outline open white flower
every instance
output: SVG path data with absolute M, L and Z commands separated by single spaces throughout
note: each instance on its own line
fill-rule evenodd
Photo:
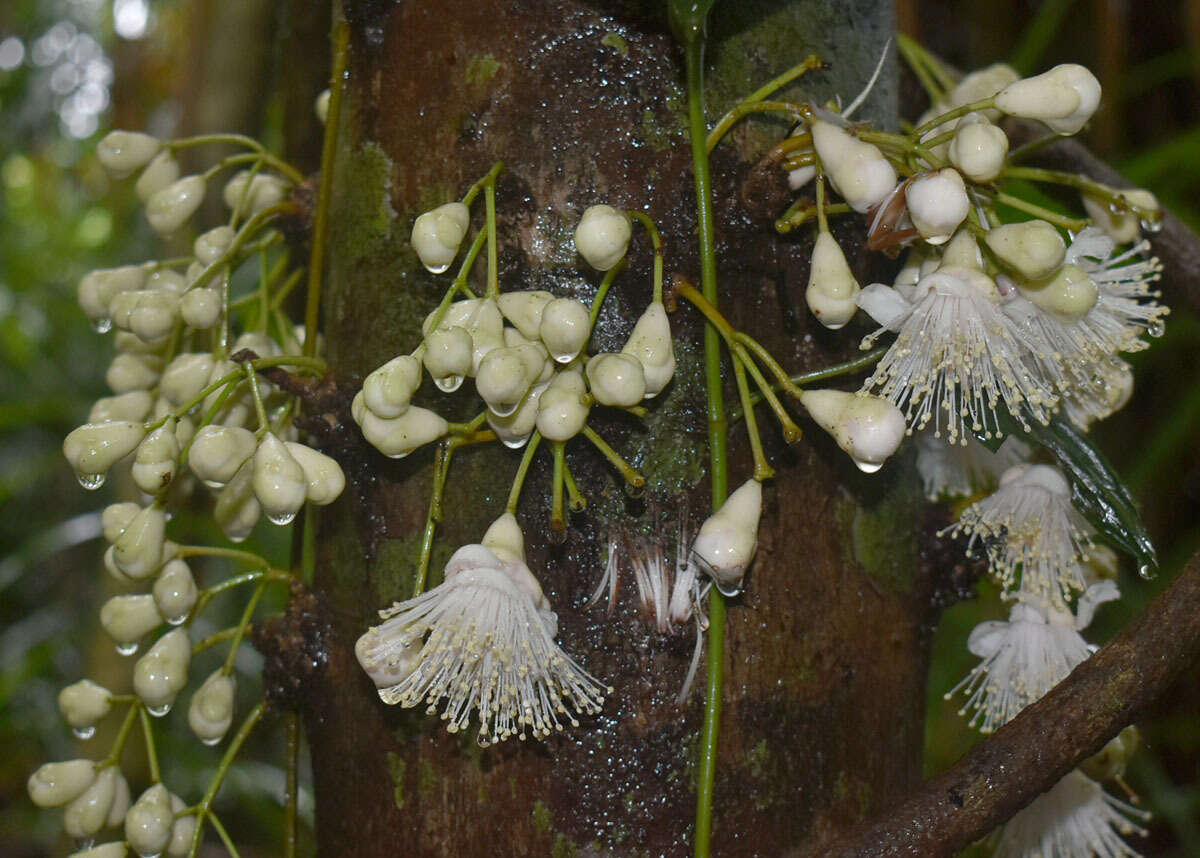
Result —
M 1145 821 L 1150 815 L 1107 794 L 1100 784 L 1078 771 L 1073 771 L 1015 816 L 1004 826 L 994 858 L 1023 858 L 1034 855 L 1044 858 L 1139 858 L 1140 854 L 1123 840 L 1119 834 L 1145 836 L 1147 832 L 1134 820 Z
M 446 581 L 434 589 L 379 613 L 386 622 L 367 631 L 355 646 L 359 662 L 379 687 L 380 699 L 409 709 L 425 702 L 431 715 L 443 700 L 442 717 L 451 733 L 466 728 L 475 709 L 481 724 L 477 740 L 483 746 L 515 736 L 542 738 L 563 727 L 563 719 L 577 727 L 578 721 L 573 713 L 599 713 L 606 689 L 556 645 L 553 639 L 553 612 L 540 609 L 528 583 L 533 577 L 526 566 L 514 557 L 502 560 L 482 544 L 460 547 L 446 566 Z
M 1010 435 L 994 452 L 972 437 L 968 437 L 965 445 L 951 444 L 926 432 L 916 436 L 917 468 L 921 477 L 926 497 L 932 500 L 954 497 L 965 497 L 995 487 L 1002 473 L 1026 460 L 1030 452 L 1028 445 Z
M 1160 294 L 1151 287 L 1161 278 L 1162 266 L 1157 257 L 1146 258 L 1151 246 L 1145 240 L 1119 254 L 1114 254 L 1115 242 L 1100 230 L 1091 226 L 1080 232 L 1067 248 L 1065 263 L 1076 265 L 1086 273 L 1099 289 L 1099 299 L 1086 320 L 1121 351 L 1140 351 L 1148 345 L 1138 338 L 1146 331 L 1152 336 L 1162 335 L 1163 319 L 1170 309 L 1156 302 Z

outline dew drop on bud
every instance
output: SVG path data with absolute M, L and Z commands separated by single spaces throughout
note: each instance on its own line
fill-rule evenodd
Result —
M 112 329 L 112 320 L 109 318 L 100 318 L 91 321 L 91 326 L 94 331 L 99 334 L 106 334 Z
M 154 717 L 164 717 L 169 713 L 172 707 L 170 703 L 166 703 L 158 707 L 147 706 L 147 710 L 150 715 Z
M 1139 576 L 1144 580 L 1154 580 L 1157 576 L 1157 571 L 1150 564 L 1143 564 L 1139 566 L 1138 571 Z
M 133 643 L 119 644 L 115 645 L 116 652 L 123 656 L 133 656 L 138 650 L 139 646 L 138 642 L 131 642 Z
M 1144 219 L 1140 220 L 1140 226 L 1143 232 L 1153 235 L 1161 232 L 1163 228 L 1163 222 L 1160 217 L 1159 219 Z
M 426 263 L 424 267 L 432 274 L 438 275 L 444 273 L 449 269 L 450 265 L 449 263 L 439 266 L 431 266 Z
M 179 626 L 187 619 L 187 612 L 178 616 L 168 617 L 166 619 L 167 624 L 173 626 Z
M 96 728 L 93 724 L 92 726 L 80 727 L 73 728 L 72 732 L 76 738 L 82 741 L 85 741 L 91 738 L 95 733 Z
M 497 416 L 503 418 L 512 415 L 517 409 L 521 403 L 518 402 L 508 406 L 489 405 L 490 410 Z
M 861 472 L 868 474 L 872 474 L 880 470 L 883 463 L 869 462 L 857 459 L 852 460 Z
M 106 478 L 106 474 L 83 474 L 81 473 L 76 475 L 79 483 L 84 490 L 98 490 L 104 483 Z
M 1154 321 L 1147 327 L 1147 333 L 1154 338 L 1159 338 L 1163 336 L 1165 332 L 1165 325 L 1160 321 Z
M 733 598 L 739 596 L 742 591 L 741 580 L 727 585 L 720 582 L 713 578 L 713 583 L 716 589 L 726 598 Z
M 517 438 L 501 438 L 502 442 L 508 449 L 519 449 L 525 446 L 530 436 L 522 436 Z
M 296 516 L 296 513 L 286 513 L 278 515 L 267 514 L 267 518 L 274 524 L 281 526 L 286 526 L 292 523 Z
M 435 386 L 442 392 L 447 393 L 453 393 L 461 386 L 464 380 L 465 376 L 461 375 L 451 375 L 434 379 Z

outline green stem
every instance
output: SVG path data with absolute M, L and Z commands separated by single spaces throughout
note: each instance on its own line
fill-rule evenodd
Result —
M 1027 213 L 1053 224 L 1075 232 L 1080 231 L 1091 223 L 1091 219 L 1083 218 L 1073 218 L 1059 214 L 1043 207 L 1011 195 L 1002 191 L 995 193 L 994 203 L 1003 204 Z
M 247 629 L 250 624 L 250 620 L 265 590 L 266 580 L 259 583 L 247 604 L 238 625 L 225 661 L 221 669 L 222 674 L 226 676 L 232 674 L 235 664 L 236 656 Z
M 731 356 L 737 389 L 745 420 L 754 466 L 754 478 L 761 482 L 772 477 L 775 473 L 767 461 L 763 451 L 755 411 L 749 400 L 750 395 L 745 370 L 740 355 L 735 351 Z
M 213 827 L 232 858 L 240 858 L 240 854 L 234 842 L 222 823 L 220 821 L 216 814 L 209 812 L 206 817 Z M 197 829 L 201 828 L 201 824 L 197 824 Z
M 204 638 L 192 645 L 192 652 L 193 656 L 197 655 L 234 638 L 238 632 L 238 627 L 231 626 L 214 633 Z
M 586 509 L 587 505 L 586 498 L 583 496 L 578 487 L 568 464 L 564 461 L 564 468 L 563 472 L 564 482 L 566 487 L 569 507 L 573 512 L 580 512 Z
M 813 116 L 808 106 L 776 101 L 761 101 L 754 103 L 741 103 L 728 112 L 705 138 L 703 115 L 701 112 L 700 140 L 706 140 L 703 151 L 707 157 L 730 128 L 745 117 L 755 113 L 784 113 L 797 122 L 808 121 Z M 703 54 L 702 48 L 698 47 L 694 49 Z
M 97 771 L 118 764 L 123 750 L 134 722 L 138 716 L 138 710 L 142 708 L 141 700 L 135 700 L 130 706 L 123 721 L 109 753 L 102 759 L 96 763 Z
M 152 785 L 161 782 L 161 774 L 153 734 L 153 730 L 148 711 L 144 705 L 137 705 L 137 710 L 142 729 L 145 745 L 150 778 Z
M 217 769 L 202 798 L 195 808 L 198 818 L 188 855 L 192 858 L 197 854 L 201 840 L 203 823 L 206 818 L 212 823 L 231 854 L 236 854 L 236 850 L 224 829 L 210 809 L 213 802 L 233 762 L 250 733 L 261 718 L 265 711 L 265 701 L 260 701 L 248 714 L 228 747 L 219 764 Z
M 442 517 L 441 508 L 443 494 L 453 450 L 451 442 L 447 440 L 440 443 L 435 456 L 431 494 L 421 545 L 414 585 L 413 598 L 422 594 L 425 588 L 436 528 Z
M 627 260 L 623 257 L 615 266 L 606 272 L 590 305 L 589 322 L 589 329 L 594 327 L 603 302 L 613 282 L 627 267 Z
M 653 301 L 662 302 L 663 272 L 663 254 L 661 236 L 653 220 L 643 212 L 632 210 L 627 213 L 643 225 L 651 239 L 654 255 L 653 282 Z
M 464 196 L 461 201 L 465 205 L 469 207 L 480 192 L 490 184 L 493 185 L 499 176 L 506 168 L 504 161 L 498 161 L 490 168 L 489 172 L 474 183 Z
M 1109 204 L 1115 204 L 1123 206 L 1138 217 L 1146 219 L 1161 219 L 1161 211 L 1142 208 L 1129 201 L 1121 191 L 1090 179 L 1080 174 L 1032 167 L 1007 167 L 1002 171 L 1001 178 L 1022 179 L 1039 182 L 1056 184 L 1075 188 L 1090 196 L 1099 197 Z
M 824 233 L 829 231 L 825 207 L 826 197 L 825 176 L 822 174 L 816 178 L 816 208 L 819 232 Z
M 584 425 L 582 433 L 618 470 L 632 489 L 639 490 L 645 486 L 645 478 L 639 473 L 589 426 Z
M 210 556 L 242 561 L 265 569 L 271 567 L 266 559 L 254 553 L 238 549 L 198 545 L 183 545 L 179 547 L 177 557 L 184 558 L 195 556 Z
M 891 346 L 880 346 L 853 360 L 821 369 L 791 376 L 788 383 L 797 389 L 811 385 L 821 381 L 869 368 L 879 361 L 887 352 Z M 736 421 L 741 419 L 742 415 L 740 411 L 730 413 L 730 421 Z M 762 396 L 754 395 L 750 398 L 755 405 L 762 400 Z M 774 390 L 782 386 L 773 384 L 770 389 Z
M 759 343 L 751 336 L 743 332 L 736 332 L 734 336 L 738 344 L 752 352 L 767 368 L 775 377 L 780 386 L 786 393 L 794 398 L 798 398 L 804 392 L 792 382 L 790 377 L 764 346 Z
M 284 858 L 296 858 L 298 801 L 298 778 L 300 743 L 299 715 L 294 712 L 289 712 L 286 717 L 286 774 L 284 804 L 284 833 L 283 838 Z
M 259 426 L 257 434 L 260 438 L 269 431 L 269 423 L 258 382 L 257 374 L 249 364 L 245 364 L 244 367 L 250 390 Z
M 802 436 L 802 431 L 795 423 L 774 393 L 769 383 L 752 359 L 744 346 L 739 342 L 736 347 L 737 354 L 754 380 L 762 395 L 775 415 L 786 440 L 789 444 L 798 441 Z
M 918 141 L 927 132 L 947 122 L 972 112 L 994 108 L 994 96 L 990 96 L 952 109 L 932 118 L 914 129 L 910 136 Z
M 565 461 L 565 442 L 556 441 L 552 443 L 553 461 L 552 494 L 552 508 L 550 522 L 551 529 L 562 534 L 566 529 L 566 524 L 563 512 L 563 492 Z
M 273 154 L 256 139 L 241 134 L 222 133 L 202 135 L 171 141 L 166 144 L 169 149 L 174 150 L 209 144 L 226 144 L 241 145 L 254 150 L 262 160 L 284 175 L 294 184 L 302 183 L 305 177 L 294 167 Z
M 304 354 L 309 357 L 316 354 L 317 332 L 320 310 L 324 259 L 328 241 L 328 221 L 333 187 L 342 99 L 345 85 L 345 72 L 349 50 L 349 25 L 343 18 L 334 23 L 333 42 L 333 64 L 328 112 L 325 125 L 322 152 L 320 181 L 311 237 L 311 255 L 308 270 L 308 288 L 306 300 Z
M 923 62 L 918 44 L 911 38 L 901 33 L 897 33 L 897 44 L 900 52 L 911 70 L 918 79 L 933 105 L 940 102 L 944 96 L 944 91 L 931 75 Z
M 487 246 L 488 255 L 487 260 L 487 278 L 486 297 L 494 297 L 499 296 L 498 273 L 498 250 L 495 193 L 495 180 L 487 183 L 485 187 L 485 199 Z
M 512 484 L 506 506 L 506 511 L 515 515 L 520 496 L 529 468 L 541 439 L 540 433 L 535 430 L 527 443 Z

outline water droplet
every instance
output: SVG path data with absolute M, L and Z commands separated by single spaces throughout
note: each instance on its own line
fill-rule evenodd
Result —
M 488 406 L 490 411 L 498 417 L 504 418 L 514 413 L 520 405 L 520 401 L 508 405 L 502 406 L 489 403 Z
M 528 442 L 530 435 L 526 435 L 515 438 L 501 438 L 503 444 L 510 449 L 520 449 Z
M 89 726 L 85 727 L 76 727 L 72 729 L 72 732 L 76 738 L 82 741 L 85 741 L 91 738 L 95 734 L 96 726 Z
M 151 706 L 147 706 L 147 710 L 149 714 L 155 717 L 163 717 L 169 713 L 173 705 L 169 702 L 157 707 Z
M 233 543 L 238 544 L 245 542 L 248 537 L 249 533 L 242 533 L 225 533 L 226 537 Z
M 182 624 L 187 619 L 187 612 L 178 616 L 169 617 L 165 618 L 167 623 L 172 626 L 177 626 Z
M 436 275 L 444 273 L 449 269 L 450 265 L 448 262 L 447 264 L 439 266 L 431 266 L 426 263 L 424 267 L 431 273 Z
M 1165 325 L 1160 321 L 1156 320 L 1149 325 L 1146 332 L 1153 338 L 1158 338 L 1163 336 L 1165 332 Z
M 465 378 L 463 375 L 450 375 L 440 378 L 434 379 L 435 386 L 442 392 L 447 393 L 453 393 L 461 386 Z
M 203 484 L 210 489 L 218 489 L 222 488 L 227 484 L 222 482 L 211 480 L 202 480 Z
M 202 744 L 209 747 L 214 746 L 220 743 L 223 737 L 221 735 L 216 737 L 204 738 L 200 739 Z
M 100 488 L 104 483 L 106 478 L 106 474 L 84 474 L 80 473 L 76 475 L 79 483 L 85 490 L 95 490 Z
M 713 582 L 716 589 L 724 596 L 728 598 L 738 597 L 742 591 L 742 578 L 734 582 L 725 583 L 713 577 Z
M 1141 219 L 1140 225 L 1143 232 L 1153 235 L 1160 233 L 1163 228 L 1163 220 L 1160 218 L 1156 219 Z
M 875 473 L 881 469 L 883 463 L 875 463 L 863 461 L 858 459 L 854 459 L 855 465 L 863 472 L 869 474 Z
M 112 326 L 112 321 L 108 318 L 100 318 L 92 321 L 91 324 L 92 329 L 97 333 L 104 334 L 110 331 Z
M 132 643 L 118 644 L 115 647 L 117 653 L 123 656 L 132 656 L 138 651 L 139 645 L 137 641 Z
M 161 852 L 146 853 L 139 852 L 140 858 L 160 858 Z
M 292 523 L 296 516 L 296 512 L 277 514 L 266 513 L 266 517 L 273 523 L 280 526 L 286 526 Z
M 568 363 L 574 359 L 578 353 L 577 349 L 576 351 L 566 352 L 561 352 L 551 351 L 551 354 L 554 360 L 559 363 Z
M 389 458 L 398 460 L 406 457 L 413 451 L 409 450 L 405 450 L 393 454 L 389 454 L 388 457 Z
M 1139 576 L 1144 580 L 1154 580 L 1157 576 L 1157 570 L 1149 564 L 1143 564 L 1139 566 L 1138 571 Z

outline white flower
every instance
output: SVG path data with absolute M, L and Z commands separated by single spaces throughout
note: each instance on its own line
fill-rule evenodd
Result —
M 468 207 L 460 202 L 450 202 L 418 216 L 414 222 L 410 242 L 425 268 L 432 273 L 439 274 L 447 270 L 457 254 L 471 222 Z
M 987 621 L 976 626 L 968 640 L 968 649 L 983 661 L 946 695 L 946 699 L 961 690 L 969 696 L 959 714 L 974 710 L 970 723 L 986 734 L 1008 722 L 1027 706 L 1044 695 L 1091 655 L 1093 649 L 1078 632 L 1089 624 L 1097 604 L 1119 598 L 1114 582 L 1106 581 L 1093 586 L 1080 600 L 1078 618 L 1067 608 L 1053 606 L 1036 598 L 1022 599 L 1012 606 L 1008 621 Z
M 1026 858 L 1033 855 L 1043 858 L 1139 858 L 1140 853 L 1122 840 L 1119 834 L 1145 836 L 1147 832 L 1133 820 L 1145 821 L 1150 815 L 1107 794 L 1099 784 L 1078 771 L 1073 771 L 1015 816 L 1004 826 L 994 858 Z
M 990 570 L 1008 591 L 1015 587 L 1019 568 L 1021 591 L 1050 600 L 1067 600 L 1076 591 L 1086 587 L 1078 566 L 1086 555 L 1091 542 L 1092 529 L 1071 504 L 1070 486 L 1058 470 L 1050 465 L 1019 465 L 1006 471 L 996 492 L 966 508 L 957 523 L 942 533 L 969 535 L 968 555 L 978 539 L 984 541 Z
M 891 402 L 876 396 L 832 390 L 812 390 L 801 393 L 800 402 L 814 420 L 833 437 L 838 444 L 853 460 L 856 466 L 865 473 L 875 473 L 897 449 L 905 436 L 905 422 L 903 414 Z
M 477 741 L 484 746 L 513 736 L 542 738 L 563 727 L 563 718 L 576 727 L 579 722 L 566 706 L 580 713 L 599 713 L 605 689 L 553 642 L 551 612 L 540 611 L 526 579 L 527 567 L 514 557 L 503 561 L 482 544 L 461 547 L 447 564 L 444 583 L 424 594 L 379 613 L 385 621 L 362 636 L 355 647 L 359 661 L 378 686 L 383 701 L 409 708 L 425 703 L 431 715 L 443 700 L 442 717 L 451 733 L 467 727 L 473 710 L 478 710 L 480 728 Z
M 921 477 L 926 497 L 932 500 L 955 497 L 966 497 L 981 491 L 994 489 L 1002 473 L 1025 460 L 1031 454 L 1028 445 L 1012 436 L 1007 437 L 994 453 L 973 437 L 968 437 L 965 445 L 949 443 L 927 431 L 916 436 L 917 468 Z
M 1078 234 L 1067 249 L 1066 263 L 1076 265 L 1090 277 L 1099 290 L 1099 299 L 1087 320 L 1122 351 L 1137 351 L 1148 347 L 1138 338 L 1144 330 L 1152 336 L 1161 336 L 1164 318 L 1170 309 L 1156 302 L 1160 294 L 1151 287 L 1161 278 L 1162 266 L 1156 257 L 1145 258 L 1151 246 L 1144 241 L 1114 256 L 1114 241 L 1095 227 L 1085 229 Z
M 691 557 L 697 566 L 709 576 L 722 595 L 733 596 L 741 592 L 745 574 L 756 553 L 758 528 L 762 510 L 762 484 L 751 478 L 729 495 L 720 508 L 703 523 L 691 549 Z
M 1119 244 L 1127 244 L 1137 239 L 1143 226 L 1143 222 L 1137 213 L 1120 207 L 1110 202 L 1107 198 L 1085 194 L 1081 198 L 1085 210 L 1097 227 Z M 1136 206 L 1148 212 L 1157 214 L 1160 210 L 1161 206 L 1154 194 L 1144 189 L 1131 189 L 1119 191 L 1109 188 L 1111 192 L 1119 195 L 1128 203 Z M 1148 220 L 1144 224 L 1147 231 L 1156 231 L 1155 224 Z
M 643 366 L 637 358 L 624 353 L 601 353 L 593 356 L 588 362 L 585 370 L 590 390 L 598 403 L 611 406 L 629 407 L 641 402 L 646 392 L 646 381 Z
M 594 205 L 585 210 L 574 234 L 574 242 L 579 253 L 590 266 L 600 271 L 607 271 L 613 268 L 626 254 L 631 237 L 631 224 L 629 216 L 625 212 L 606 205 Z
M 1002 403 L 1016 419 L 1025 422 L 1023 407 L 1036 419 L 1046 423 L 1054 398 L 1025 364 L 1020 331 L 999 309 L 994 283 L 982 273 L 964 268 L 943 268 L 922 278 L 908 300 L 899 290 L 873 283 L 859 294 L 858 305 L 884 327 L 864 339 L 861 348 L 868 349 L 885 330 L 898 331 L 897 338 L 863 386 L 863 393 L 874 390 L 904 411 L 910 430 L 920 430 L 932 420 L 937 438 L 944 429 L 950 443 L 959 443 L 969 433 L 1001 434 L 995 410 Z

